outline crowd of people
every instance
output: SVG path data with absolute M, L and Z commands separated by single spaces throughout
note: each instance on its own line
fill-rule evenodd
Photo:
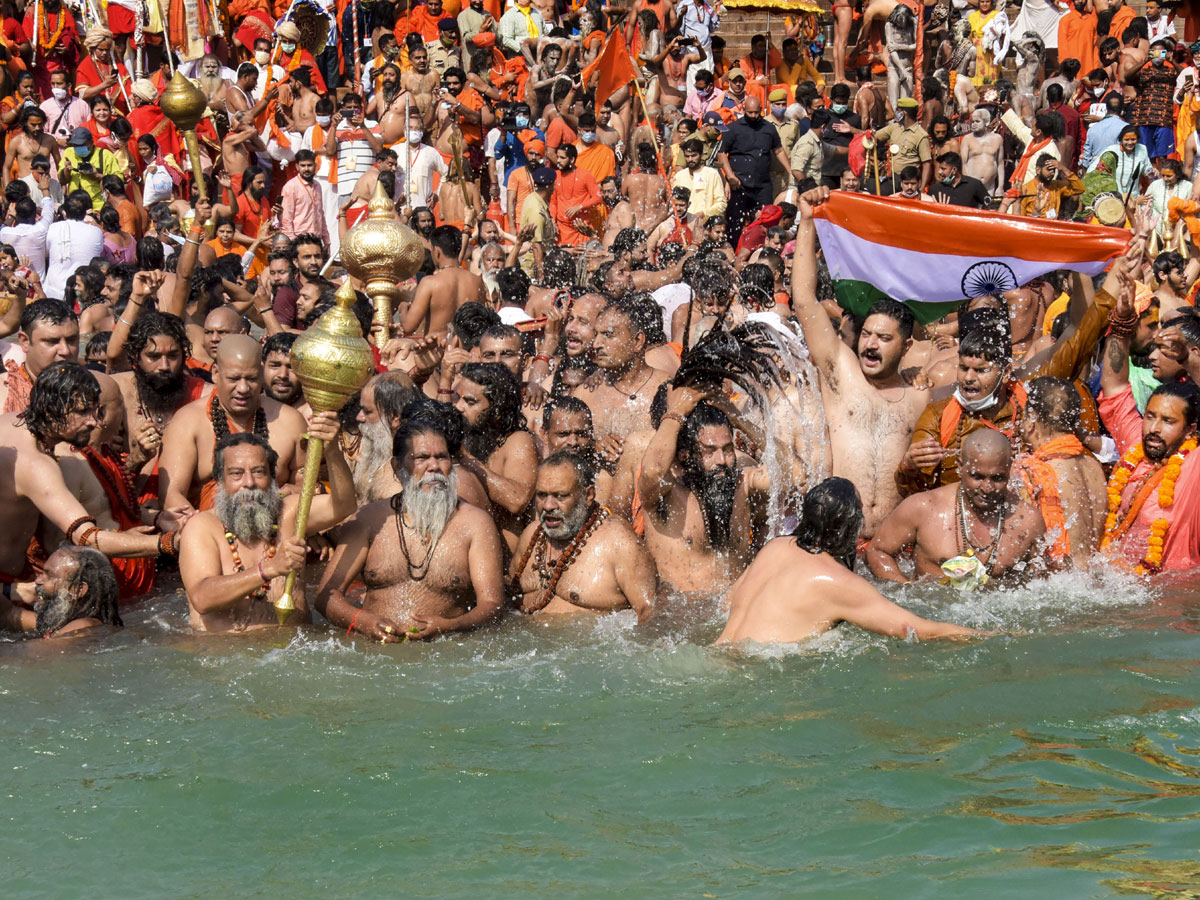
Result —
M 758 34 L 742 59 L 726 59 L 719 2 L 637 0 L 630 6 L 552 0 L 296 3 L 171 4 L 187 27 L 142 0 L 83 7 L 46 0 L 5 7 L 0 322 L 6 376 L 0 389 L 0 626 L 51 638 L 120 627 L 122 604 L 151 601 L 162 577 L 182 579 L 192 628 L 209 633 L 272 626 L 288 574 L 298 575 L 285 628 L 316 622 L 388 643 L 466 631 L 512 616 L 593 615 L 628 609 L 644 624 L 704 597 L 724 597 L 729 621 L 717 641 L 795 642 L 845 622 L 895 637 L 970 637 L 973 629 L 922 619 L 884 597 L 881 583 L 929 579 L 967 590 L 1103 563 L 1147 576 L 1200 564 L 1200 389 L 1200 320 L 1195 311 L 1200 42 L 1186 46 L 1166 8 L 1027 0 L 1018 15 L 988 0 L 920 5 L 890 0 L 834 5 L 829 43 L 815 14 L 786 19 L 782 42 Z M 909 297 L 881 298 L 859 315 L 837 304 L 815 222 L 832 191 L 875 193 L 923 211 L 957 206 L 1127 230 L 1127 248 L 1096 278 L 1051 266 L 1038 280 L 970 298 L 935 322 L 917 323 Z M 340 412 L 314 412 L 290 363 L 296 337 L 336 305 L 348 306 L 375 347 L 375 374 Z M 425 255 L 386 322 L 338 257 L 346 234 L 369 214 L 407 224 Z M 208 103 L 192 156 L 161 103 L 176 70 L 195 81 Z M 300 538 L 296 521 L 309 437 L 325 441 L 319 488 Z

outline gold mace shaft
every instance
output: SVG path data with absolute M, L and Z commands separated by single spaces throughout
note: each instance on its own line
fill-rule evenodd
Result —
M 194 129 L 187 129 L 182 132 L 190 163 L 193 177 L 199 193 L 199 198 L 208 200 L 206 182 L 203 176 L 201 163 L 200 148 L 197 133 Z M 207 223 L 196 223 L 202 225 Z
M 305 464 L 305 472 L 296 515 L 296 536 L 302 539 L 306 538 L 307 522 L 319 475 L 324 446 L 324 440 L 310 436 L 307 440 L 307 452 Z M 283 625 L 295 608 L 292 597 L 297 573 L 293 571 L 288 573 L 285 583 L 284 592 L 274 605 L 279 625 Z

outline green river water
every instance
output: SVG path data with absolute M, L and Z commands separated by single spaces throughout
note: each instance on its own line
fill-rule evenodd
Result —
M 1200 604 L 1189 584 L 1159 584 L 1154 594 L 1116 577 L 1072 575 L 1016 591 L 958 599 L 935 587 L 908 588 L 897 597 L 920 613 L 1012 633 L 971 644 L 907 644 L 842 628 L 806 647 L 733 654 L 705 648 L 719 631 L 719 615 L 709 609 L 638 632 L 630 614 L 570 623 L 512 617 L 489 631 L 426 645 L 380 648 L 322 629 L 202 638 L 189 634 L 181 596 L 127 611 L 125 632 L 99 640 L 0 643 L 0 702 L 4 757 L 2 898 L 696 898 L 1200 897 Z

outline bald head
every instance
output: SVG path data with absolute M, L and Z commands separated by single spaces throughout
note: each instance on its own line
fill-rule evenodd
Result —
M 1009 438 L 1001 432 L 991 428 L 985 427 L 972 432 L 963 439 L 962 446 L 962 454 L 965 459 L 978 462 L 997 463 L 1007 466 L 1011 459 L 1011 446 Z
M 744 101 L 743 108 L 745 113 L 755 114 L 761 112 L 761 102 L 757 97 L 751 96 Z
M 225 333 L 235 333 L 244 331 L 244 318 L 231 307 L 225 306 L 220 306 L 209 312 L 205 319 L 204 324 L 205 329 L 214 328 L 219 328 Z
M 241 365 L 249 364 L 257 366 L 260 361 L 261 349 L 259 343 L 247 335 L 241 334 L 229 334 L 221 341 L 216 355 L 215 364 L 224 367 L 236 364 Z

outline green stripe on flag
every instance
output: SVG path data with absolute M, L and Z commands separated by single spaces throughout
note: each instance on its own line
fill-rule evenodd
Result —
M 886 298 L 886 294 L 868 282 L 851 279 L 840 279 L 833 282 L 833 287 L 836 299 L 840 306 L 858 316 L 866 316 L 873 305 L 878 301 Z M 903 301 L 912 312 L 919 323 L 925 325 L 935 321 L 956 310 L 963 301 L 939 303 L 930 303 L 914 301 Z

